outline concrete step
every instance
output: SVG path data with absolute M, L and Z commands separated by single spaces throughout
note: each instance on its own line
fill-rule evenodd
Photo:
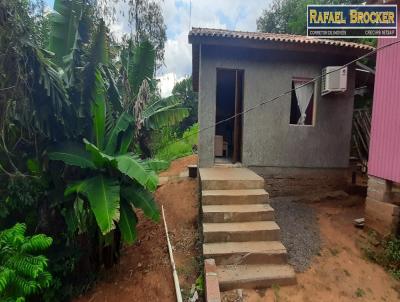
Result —
M 203 223 L 203 235 L 205 243 L 218 242 L 233 242 L 256 241 L 275 241 L 279 240 L 280 232 L 280 228 L 275 222 L 271 221 L 256 221 L 254 222 L 243 222 L 221 223 Z
M 238 265 L 249 264 L 287 264 L 287 253 L 286 249 L 280 241 L 251 241 L 249 242 L 233 242 L 207 243 L 203 244 L 203 254 L 205 258 L 213 258 L 217 265 L 230 265 L 234 264 Z
M 296 284 L 296 278 L 295 273 L 292 267 L 288 265 L 229 265 L 227 266 L 217 266 L 217 271 L 220 288 L 223 291 L 241 288 L 266 288 L 274 285 L 278 285 L 282 286 L 287 285 L 292 285 Z
M 202 190 L 219 190 L 242 189 L 264 189 L 264 179 L 252 171 L 246 168 L 200 168 L 200 174 Z
M 274 220 L 274 211 L 269 204 L 247 204 L 243 205 L 202 205 L 203 217 L 203 221 L 206 222 L 216 223 L 223 222 L 234 222 L 257 221 L 269 221 Z
M 246 189 L 242 190 L 202 190 L 202 205 L 212 205 L 235 204 L 251 204 L 268 203 L 269 196 L 267 192 L 263 189 Z

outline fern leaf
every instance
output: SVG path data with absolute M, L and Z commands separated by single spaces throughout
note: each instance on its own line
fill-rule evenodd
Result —
M 21 247 L 21 251 L 23 252 L 30 253 L 41 252 L 49 248 L 53 242 L 52 238 L 48 237 L 43 234 L 39 234 L 33 236 L 25 242 L 24 243 Z

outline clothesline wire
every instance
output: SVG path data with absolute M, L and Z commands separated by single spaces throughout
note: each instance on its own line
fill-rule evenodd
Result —
M 379 51 L 392 46 L 396 44 L 400 43 L 400 40 L 376 48 L 365 54 L 357 58 L 352 60 L 336 69 L 323 73 L 317 76 L 310 80 L 305 82 L 297 87 L 293 88 L 282 93 L 272 98 L 262 102 L 247 109 L 241 112 L 235 114 L 229 117 L 205 127 L 202 128 L 197 131 L 179 139 L 175 140 L 168 144 L 156 149 L 156 151 L 166 148 L 178 142 L 185 140 L 189 137 L 196 135 L 202 132 L 215 127 L 216 126 L 231 120 L 239 116 L 244 115 L 249 112 L 254 110 L 266 104 L 274 102 L 282 97 L 295 91 L 329 74 L 340 70 L 345 67 L 347 67 L 356 62 L 364 59 Z

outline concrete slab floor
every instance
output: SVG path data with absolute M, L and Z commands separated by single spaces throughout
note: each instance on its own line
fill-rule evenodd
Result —
M 246 168 L 222 168 L 219 167 L 215 168 L 201 168 L 199 169 L 201 180 L 205 181 L 212 180 L 245 180 L 264 181 L 263 178 L 252 171 Z

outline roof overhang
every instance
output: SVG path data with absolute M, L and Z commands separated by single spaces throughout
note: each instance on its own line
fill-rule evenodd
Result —
M 287 51 L 308 53 L 329 54 L 350 58 L 355 58 L 363 55 L 374 49 L 373 47 L 366 45 L 349 42 L 324 39 L 315 39 L 302 36 L 279 34 L 241 32 L 212 29 L 194 28 L 189 34 L 189 41 L 192 45 L 192 69 L 193 87 L 194 91 L 199 91 L 199 69 L 201 50 L 201 45 L 207 45 L 244 48 L 254 49 Z

